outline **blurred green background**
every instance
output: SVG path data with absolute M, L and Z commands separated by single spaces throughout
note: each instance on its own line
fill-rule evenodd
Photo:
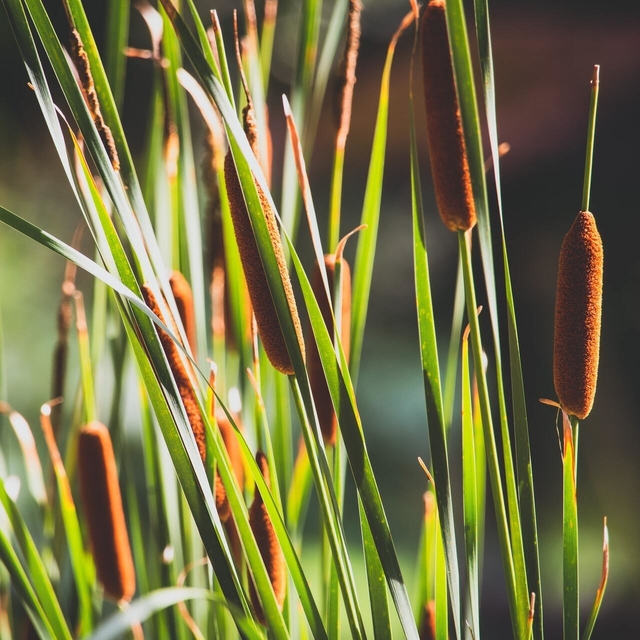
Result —
M 553 398 L 552 355 L 556 268 L 560 244 L 580 207 L 591 66 L 601 64 L 601 86 L 591 201 L 605 249 L 605 282 L 599 383 L 594 409 L 581 431 L 579 490 L 583 603 L 586 617 L 600 576 L 602 517 L 608 516 L 611 544 L 611 570 L 609 586 L 594 638 L 617 632 L 636 638 L 640 627 L 634 607 L 640 596 L 640 554 L 638 548 L 640 477 L 638 320 L 640 281 L 640 255 L 635 246 L 639 231 L 637 205 L 640 85 L 640 8 L 622 2 L 491 2 L 499 136 L 512 147 L 502 162 L 503 201 L 527 394 L 540 527 L 548 638 L 561 638 L 561 462 L 553 410 L 538 403 L 540 397 Z M 415 316 L 408 162 L 408 81 L 411 34 L 400 41 L 394 65 L 382 218 L 358 397 L 373 462 L 410 581 L 426 483 L 416 458 L 429 456 Z M 65 181 L 4 15 L 0 13 L 0 203 L 69 243 L 80 215 Z M 0 230 L 0 295 L 9 403 L 34 423 L 49 394 L 56 314 L 64 261 L 6 228 Z M 409 4 L 400 0 L 364 0 L 363 31 L 352 126 L 347 149 L 343 232 L 358 224 L 370 149 L 381 71 L 387 43 Z M 456 240 L 439 221 L 432 195 L 423 122 L 419 119 L 434 301 L 444 354 L 448 337 L 455 280 Z M 284 129 L 280 97 L 291 79 L 297 0 L 281 1 L 270 99 L 277 186 Z M 493 510 L 489 504 L 483 597 L 484 637 L 509 637 L 510 628 L 496 539 L 492 532 Z M 143 60 L 128 62 L 124 123 L 135 152 L 144 138 L 150 68 Z M 332 157 L 333 126 L 331 100 L 327 100 L 309 170 L 322 230 L 326 214 Z M 86 3 L 99 43 L 105 19 L 105 1 Z M 218 8 L 226 33 L 230 33 L 231 0 L 211 4 L 199 0 L 203 16 L 209 8 Z M 149 43 L 140 17 L 134 11 L 130 44 L 143 47 Z M 452 456 L 459 461 L 459 434 L 453 433 Z M 194 113 L 194 139 L 203 138 L 202 125 Z M 79 287 L 89 293 L 91 278 L 80 273 Z M 61 8 L 47 2 L 57 19 L 62 20 Z M 70 382 L 77 380 L 77 367 L 72 366 Z M 459 490 L 459 463 L 453 465 Z M 87 236 L 82 250 L 91 251 Z M 346 254 L 353 257 L 354 242 Z

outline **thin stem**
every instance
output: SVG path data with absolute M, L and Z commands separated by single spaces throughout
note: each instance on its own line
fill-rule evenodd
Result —
M 473 275 L 471 265 L 471 256 L 465 232 L 459 230 L 458 235 L 460 256 L 462 264 L 471 342 L 478 387 L 487 458 L 487 462 L 496 513 L 496 521 L 507 586 L 507 592 L 514 636 L 521 639 L 526 631 L 521 625 L 522 613 L 527 611 L 529 605 L 523 605 L 519 601 L 506 511 L 493 424 L 491 414 L 487 382 L 482 360 L 482 349 Z
M 328 242 L 327 246 L 330 253 L 334 252 L 339 240 L 340 228 L 341 206 L 345 148 L 338 145 L 335 150 L 334 162 L 332 179 L 330 209 L 329 224 Z
M 582 211 L 589 211 L 592 170 L 596 119 L 599 90 L 599 79 L 600 65 L 594 65 L 591 81 L 591 97 L 587 136 L 587 141 L 582 202 Z

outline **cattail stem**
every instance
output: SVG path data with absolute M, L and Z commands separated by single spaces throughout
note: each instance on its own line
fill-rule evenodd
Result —
M 591 96 L 588 128 L 583 188 L 582 205 L 581 211 L 589 211 L 592 170 L 594 147 L 595 129 L 599 91 L 599 81 L 600 65 L 594 65 L 591 81 Z
M 76 324 L 80 356 L 82 385 L 87 422 L 94 422 L 97 418 L 97 413 L 96 402 L 94 392 L 93 370 L 91 360 L 89 338 L 83 298 L 81 292 L 76 291 L 74 295 L 76 306 Z

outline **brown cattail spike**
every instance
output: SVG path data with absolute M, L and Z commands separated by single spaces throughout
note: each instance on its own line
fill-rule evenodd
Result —
M 178 271 L 173 271 L 170 277 L 169 282 L 190 347 L 193 354 L 197 354 L 196 329 L 193 296 L 191 286 L 182 273 Z
M 279 608 L 281 609 L 285 598 L 286 584 L 285 560 L 272 523 L 259 491 L 256 485 L 254 500 L 249 511 L 249 521 L 261 555 L 265 565 Z M 250 581 L 250 597 L 258 619 L 263 623 L 266 621 L 254 584 Z M 256 461 L 268 486 L 269 484 L 269 470 L 266 456 L 260 450 L 256 455 Z
M 337 147 L 344 148 L 350 126 L 354 86 L 356 82 L 356 69 L 361 31 L 361 14 L 363 6 L 360 0 L 349 0 L 349 10 L 346 46 L 337 82 L 337 104 L 338 124 Z
M 321 429 L 325 444 L 331 446 L 335 445 L 337 432 L 337 421 L 328 387 L 326 381 L 315 341 L 313 337 L 309 342 L 309 352 L 307 363 L 311 388 Z M 350 269 L 346 260 L 341 259 L 341 283 L 342 287 L 341 296 L 342 301 L 340 334 L 345 357 L 349 358 L 350 342 L 351 302 L 351 278 Z M 333 320 L 323 283 L 320 270 L 316 262 L 312 276 L 312 287 L 320 308 L 324 321 L 331 336 L 333 336 L 334 328 Z M 333 300 L 335 288 L 335 275 L 336 259 L 334 254 L 324 255 L 324 262 L 327 272 L 330 294 Z
M 438 208 L 444 224 L 452 231 L 466 230 L 476 225 L 476 214 L 460 112 L 448 40 L 444 0 L 431 0 L 427 6 L 422 19 L 421 32 L 423 78 L 427 124 L 427 133 L 434 187 Z
M 603 275 L 603 251 L 602 242 L 591 212 L 580 212 L 564 239 L 560 253 L 556 300 L 554 354 L 554 385 L 560 404 L 565 412 L 581 420 L 587 417 L 591 410 L 595 394 L 598 368 L 601 321 Z
M 78 465 L 81 493 L 84 510 L 89 529 L 93 554 L 99 580 L 102 584 L 106 595 L 118 602 L 131 600 L 135 591 L 135 572 L 123 509 L 114 454 L 108 429 L 102 423 L 92 422 L 83 427 L 80 432 L 78 444 Z
M 217 424 L 220 431 L 231 462 L 232 467 L 237 483 L 242 491 L 244 484 L 244 469 L 241 450 L 235 431 L 226 416 L 219 416 L 217 419 Z M 227 522 L 231 514 L 230 507 L 226 491 L 218 471 L 215 478 L 215 495 L 216 505 L 221 521 Z
M 202 462 L 206 463 L 207 450 L 206 445 L 205 428 L 195 393 L 177 346 L 165 331 L 158 329 L 158 333 L 164 351 L 175 379 L 198 449 Z M 156 299 L 149 285 L 143 284 L 142 289 L 143 296 L 148 307 L 164 322 L 164 319 Z
M 259 333 L 269 360 L 278 371 L 290 375 L 294 373 L 294 369 L 277 315 L 255 238 L 231 151 L 229 151 L 225 159 L 224 168 L 225 178 L 231 213 L 235 234 L 251 301 L 255 315 Z M 270 203 L 258 185 L 258 192 L 284 288 L 299 344 L 304 358 L 304 345 L 296 303 L 283 252 L 280 235 Z
M 436 636 L 436 619 L 435 602 L 431 600 L 424 605 L 422 615 L 422 623 L 421 621 L 419 636 L 420 640 L 435 640 Z
M 90 67 L 88 56 L 84 48 L 79 32 L 75 28 L 71 32 L 71 53 L 78 75 L 83 94 L 89 110 L 108 155 L 114 170 L 118 171 L 120 167 L 119 159 L 111 130 L 106 124 L 102 115 Z

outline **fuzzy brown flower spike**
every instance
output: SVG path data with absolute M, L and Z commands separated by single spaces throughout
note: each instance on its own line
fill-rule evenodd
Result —
M 280 372 L 289 375 L 294 373 L 293 365 L 287 349 L 283 333 L 280 325 L 254 235 L 250 219 L 232 155 L 230 150 L 225 158 L 224 167 L 225 179 L 233 225 L 250 297 L 256 319 L 259 334 L 270 362 Z M 284 256 L 280 235 L 271 206 L 262 189 L 258 185 L 258 192 L 278 266 L 298 340 L 304 357 L 304 345 L 299 317 L 291 283 Z
M 80 432 L 78 444 L 78 464 L 81 494 L 85 515 L 89 528 L 93 555 L 99 579 L 103 586 L 105 594 L 117 602 L 131 600 L 135 591 L 135 572 L 123 509 L 114 454 L 108 429 L 101 423 L 93 422 L 84 426 Z
M 207 454 L 204 422 L 202 418 L 195 393 L 177 346 L 165 331 L 158 329 L 158 333 L 164 351 L 172 371 L 193 433 L 195 438 L 201 459 L 205 463 Z M 143 296 L 148 307 L 164 322 L 164 319 L 156 299 L 149 285 L 143 284 L 142 289 Z
M 427 6 L 422 19 L 421 34 L 423 77 L 427 123 L 427 133 L 434 187 L 438 208 L 444 224 L 452 231 L 466 230 L 476 225 L 476 214 L 460 112 L 456 89 L 448 38 L 444 0 L 431 0 Z
M 178 310 L 192 354 L 197 354 L 196 329 L 194 307 L 193 296 L 191 287 L 189 283 L 182 273 L 178 271 L 173 271 L 170 277 L 169 282 Z
M 311 388 L 322 433 L 326 445 L 335 445 L 337 430 L 337 421 L 315 340 L 313 336 L 309 342 L 309 351 L 307 363 Z M 341 321 L 341 339 L 344 352 L 348 360 L 350 345 L 351 302 L 351 277 L 349 265 L 343 257 L 341 264 L 342 296 Z M 312 287 L 320 308 L 324 321 L 331 336 L 334 330 L 333 321 L 321 276 L 320 270 L 316 262 L 312 276 Z M 334 254 L 326 254 L 324 258 L 331 298 L 334 294 L 334 287 L 336 259 Z
M 422 622 L 420 626 L 419 636 L 420 640 L 435 640 L 436 636 L 436 621 L 435 602 L 431 600 L 424 605 L 422 615 Z
M 589 212 L 580 212 L 566 236 L 561 247 L 559 263 L 556 300 L 554 354 L 554 383 L 559 402 L 565 412 L 583 421 L 590 413 L 595 395 L 598 367 L 601 320 L 603 274 L 603 250 L 601 238 L 596 226 L 594 216 Z
M 282 610 L 286 589 L 286 583 L 285 560 L 272 523 L 259 491 L 256 485 L 254 500 L 249 511 L 249 521 L 272 586 L 278 606 Z M 257 617 L 262 623 L 266 622 L 259 598 L 252 580 L 250 586 L 250 596 Z M 270 485 L 268 463 L 265 454 L 259 451 L 256 455 L 256 461 L 267 484 Z

